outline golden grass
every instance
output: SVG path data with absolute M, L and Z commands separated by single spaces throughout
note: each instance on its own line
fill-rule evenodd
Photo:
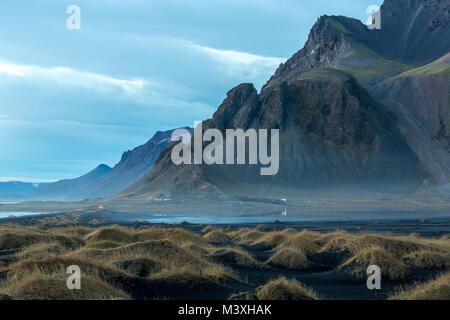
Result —
M 275 267 L 294 270 L 306 270 L 309 266 L 309 262 L 307 258 L 303 253 L 298 250 L 295 250 L 291 248 L 283 248 L 282 250 L 276 251 L 274 255 L 273 255 L 267 260 L 266 264 Z
M 259 239 L 265 236 L 266 233 L 254 230 L 248 229 L 250 228 L 241 228 L 241 229 L 234 231 L 228 232 L 228 236 L 237 244 L 244 245 L 250 245 Z
M 50 276 L 35 272 L 28 275 L 10 285 L 7 289 L 0 291 L 3 294 L 18 300 L 128 300 L 132 298 L 123 291 L 97 278 L 86 276 L 82 278 L 81 290 L 69 290 L 66 285 L 66 276 L 63 274 L 56 276 Z
M 291 248 L 302 252 L 308 254 L 312 253 L 316 253 L 322 248 L 317 244 L 316 244 L 308 234 L 302 232 L 289 237 L 283 244 L 283 246 Z
M 443 269 L 450 268 L 450 253 L 443 253 L 426 250 L 422 250 L 420 251 L 416 251 L 404 256 L 402 259 L 406 265 L 417 269 L 426 270 L 438 270 Z
M 151 274 L 159 272 L 163 269 L 163 264 L 159 261 L 154 259 L 148 258 L 135 258 L 133 259 L 123 260 L 115 262 L 113 265 L 122 270 L 134 276 L 139 277 L 143 277 L 145 278 L 150 276 Z
M 269 266 L 285 270 L 311 270 L 318 265 L 324 269 L 344 272 L 359 280 L 367 278 L 366 270 L 369 265 L 379 265 L 384 279 L 399 280 L 426 270 L 438 270 L 447 271 L 450 267 L 450 239 L 445 236 L 438 239 L 425 239 L 416 234 L 405 236 L 384 235 L 367 233 L 355 234 L 339 231 L 323 234 L 306 230 L 298 232 L 291 228 L 280 231 L 270 231 L 266 226 L 259 226 L 255 229 L 245 228 L 234 230 L 206 226 L 199 235 L 179 228 L 161 228 L 142 226 L 138 229 L 115 226 L 91 228 L 76 226 L 61 228 L 49 225 L 44 228 L 0 225 L 0 297 L 6 295 L 18 299 L 58 299 L 58 295 L 63 299 L 125 299 L 140 297 L 133 285 L 156 297 L 160 285 L 169 293 L 180 294 L 180 289 L 205 289 L 224 285 L 228 282 L 244 282 L 245 270 L 263 270 Z M 298 283 L 284 279 L 278 279 L 258 288 L 253 295 L 253 299 L 318 298 Z M 445 292 L 448 288 L 448 278 L 442 277 L 436 280 L 399 293 L 397 297 L 445 297 Z M 66 267 L 78 264 L 87 280 L 83 292 L 65 292 Z M 51 219 L 44 224 L 52 222 L 59 224 L 64 220 Z M 38 292 L 38 281 L 42 282 L 42 292 Z M 248 250 L 255 250 L 255 258 Z M 267 259 L 264 263 L 254 258 Z
M 374 247 L 375 248 L 364 249 L 349 259 L 340 266 L 339 270 L 343 271 L 352 275 L 359 279 L 367 279 L 367 268 L 371 265 L 376 265 L 380 267 L 382 277 L 386 277 L 392 280 L 403 279 L 408 275 L 408 268 L 400 261 L 388 252 L 382 248 Z
M 210 243 L 217 244 L 225 244 L 230 242 L 231 240 L 225 232 L 221 230 L 214 230 L 204 235 L 204 239 Z
M 450 300 L 450 273 L 437 278 L 433 280 L 422 284 L 418 284 L 408 289 L 401 289 L 397 290 L 395 294 L 388 298 L 391 300 Z
M 272 232 L 267 234 L 253 242 L 253 245 L 259 244 L 263 244 L 271 248 L 275 248 L 287 240 L 293 233 L 289 230 L 290 231 Z
M 175 287 L 180 288 L 200 288 L 200 289 L 217 286 L 226 281 L 241 281 L 237 275 L 236 275 L 230 270 L 224 267 L 217 265 L 212 265 L 199 270 L 194 270 L 190 268 L 186 267 L 171 268 L 165 269 L 157 273 L 153 274 L 148 278 L 151 280 L 160 283 L 170 284 Z
M 97 261 L 101 261 L 105 264 L 111 264 L 115 262 L 128 259 L 132 259 L 140 257 L 146 257 L 158 260 L 164 262 L 165 265 L 178 267 L 183 266 L 188 266 L 195 269 L 201 269 L 208 265 L 208 262 L 202 258 L 197 256 L 191 251 L 175 244 L 168 240 L 151 240 L 153 241 L 138 242 L 124 245 L 119 247 L 108 249 L 92 249 L 84 248 L 72 253 L 75 255 L 82 258 L 91 259 Z
M 209 259 L 214 262 L 231 267 L 235 268 L 239 268 L 254 269 L 261 268 L 264 266 L 260 262 L 256 261 L 248 252 L 243 250 L 239 248 L 221 248 L 210 254 Z
M 77 238 L 72 237 L 68 237 L 61 235 L 29 233 L 30 234 L 17 233 L 13 233 L 9 232 L 0 234 L 0 247 L 3 250 L 21 249 L 27 246 L 39 243 L 57 242 L 62 246 L 68 249 L 74 249 L 84 245 L 83 241 Z
M 318 300 L 319 298 L 315 292 L 301 284 L 301 283 L 295 280 L 288 280 L 285 278 L 279 278 L 279 279 L 270 281 L 266 285 L 259 287 L 256 291 L 256 296 L 258 300 Z
M 107 240 L 100 240 L 102 241 L 95 242 L 91 242 L 87 244 L 86 244 L 85 248 L 102 249 L 108 249 L 115 248 L 121 246 L 122 246 L 122 244 L 118 242 Z

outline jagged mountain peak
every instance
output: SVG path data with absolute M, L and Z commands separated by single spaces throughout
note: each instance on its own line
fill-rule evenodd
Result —
M 361 21 L 343 16 L 323 16 L 319 18 L 312 28 L 304 47 L 279 67 L 262 89 L 278 85 L 284 81 L 294 81 L 302 73 L 315 68 L 335 68 L 351 73 L 364 85 L 369 86 L 418 66 L 432 62 L 449 52 L 450 44 L 450 5 L 449 1 L 431 0 L 386 0 L 381 8 L 381 30 L 370 30 Z
M 316 68 L 327 68 L 336 67 L 338 62 L 347 52 L 351 46 L 350 39 L 359 40 L 363 39 L 369 31 L 360 21 L 342 16 L 325 16 L 319 18 L 312 28 L 304 47 L 279 67 L 274 74 L 262 89 L 278 85 L 284 81 L 293 81 L 303 72 Z

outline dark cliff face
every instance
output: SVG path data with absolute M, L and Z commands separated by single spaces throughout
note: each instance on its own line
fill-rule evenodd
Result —
M 400 60 L 408 64 L 419 65 L 431 62 L 441 57 L 449 51 L 450 45 L 450 2 L 441 0 L 386 0 L 381 7 L 382 17 L 382 27 L 380 32 L 375 32 L 376 38 L 377 51 L 389 58 Z
M 243 84 L 231 90 L 213 118 L 204 122 L 203 128 L 217 128 L 225 134 L 225 129 L 280 129 L 280 166 L 278 174 L 273 176 L 261 176 L 257 165 L 185 165 L 175 166 L 171 161 L 171 148 L 166 149 L 161 155 L 154 169 L 121 195 L 125 197 L 132 196 L 164 197 L 217 198 L 223 197 L 225 193 L 235 195 L 258 193 L 262 188 L 266 197 L 273 190 L 345 187 L 351 189 L 377 190 L 407 192 L 417 187 L 424 179 L 418 159 L 405 142 L 398 129 L 394 117 L 381 105 L 372 99 L 353 77 L 336 70 L 322 69 L 306 73 L 291 84 L 284 83 L 258 95 L 252 84 Z
M 253 104 L 255 100 L 249 88 L 237 88 L 247 93 L 248 98 L 238 109 L 237 114 L 251 114 L 246 123 L 229 121 L 232 127 L 220 127 L 214 117 L 210 122 L 220 129 L 233 128 L 280 129 L 280 169 L 278 175 L 271 177 L 262 177 L 247 168 L 223 166 L 219 168 L 237 180 L 244 177 L 246 182 L 250 181 L 257 184 L 274 183 L 280 186 L 300 187 L 304 188 L 343 185 L 357 185 L 372 189 L 385 188 L 388 184 L 394 189 L 413 189 L 421 183 L 422 176 L 419 161 L 406 143 L 397 127 L 395 117 L 384 107 L 371 98 L 353 77 L 335 70 L 325 69 L 318 69 L 304 74 L 291 84 L 283 83 L 279 86 L 263 92 L 258 97 L 259 103 L 256 109 Z M 228 105 L 227 99 L 220 108 Z

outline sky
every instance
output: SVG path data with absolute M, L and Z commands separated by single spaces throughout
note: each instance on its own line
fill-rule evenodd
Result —
M 280 64 L 302 48 L 312 26 L 320 15 L 343 15 L 366 21 L 368 17 L 366 10 L 370 5 L 381 5 L 381 0 L 165 0 L 19 0 L 0 2 L 0 181 L 19 181 L 43 182 L 76 177 L 86 173 L 102 163 L 113 166 L 120 160 L 122 153 L 148 141 L 156 131 L 185 126 L 193 126 L 194 121 L 210 118 L 230 89 L 243 82 L 251 82 L 259 90 Z M 70 15 L 66 11 L 71 4 L 80 7 L 80 29 L 69 29 L 66 22 Z

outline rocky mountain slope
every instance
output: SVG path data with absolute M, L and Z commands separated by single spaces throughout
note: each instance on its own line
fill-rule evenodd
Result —
M 450 53 L 442 58 L 426 66 L 411 70 L 396 77 L 385 80 L 370 89 L 372 95 L 397 115 L 400 130 L 405 137 L 409 145 L 418 156 L 425 168 L 430 173 L 434 183 L 442 184 L 450 180 L 450 102 L 449 98 L 450 88 L 449 76 L 450 72 Z

